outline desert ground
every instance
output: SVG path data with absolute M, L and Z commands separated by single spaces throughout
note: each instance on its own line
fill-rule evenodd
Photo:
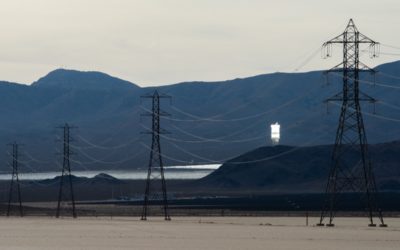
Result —
M 165 221 L 159 218 L 150 218 L 146 221 L 141 221 L 137 218 L 129 217 L 82 217 L 75 219 L 65 217 L 60 219 L 45 217 L 27 217 L 21 218 L 13 217 L 7 218 L 3 216 L 0 220 L 0 249 L 52 249 L 174 249 L 218 249 L 225 250 L 264 249 L 328 250 L 339 249 L 344 250 L 371 249 L 400 249 L 400 218 L 387 218 L 388 228 L 368 228 L 366 218 L 336 218 L 336 227 L 330 228 L 313 226 L 319 221 L 316 217 L 309 218 L 309 226 L 306 226 L 305 218 L 297 217 L 175 217 L 170 221 Z

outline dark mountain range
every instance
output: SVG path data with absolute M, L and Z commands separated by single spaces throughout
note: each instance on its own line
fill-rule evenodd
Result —
M 269 146 L 256 149 L 239 156 L 225 163 L 218 169 L 211 174 L 198 181 L 197 185 L 232 190 L 238 189 L 245 190 L 257 190 L 264 192 L 292 192 L 296 193 L 309 192 L 314 192 L 319 193 L 324 191 L 330 167 L 330 158 L 332 150 L 332 146 L 314 146 L 306 147 L 278 146 L 268 147 Z M 379 189 L 385 191 L 400 191 L 400 170 L 399 166 L 400 162 L 400 141 L 371 145 L 370 150 L 373 167 Z M 353 149 L 347 149 L 351 152 L 348 156 L 358 158 L 358 156 Z
M 162 108 L 173 115 L 169 117 L 163 117 L 162 126 L 172 133 L 162 136 L 162 148 L 166 164 L 182 164 L 223 162 L 244 152 L 269 144 L 269 124 L 278 121 L 282 126 L 282 143 L 287 145 L 306 146 L 332 143 L 338 120 L 338 106 L 331 105 L 330 114 L 326 114 L 326 108 L 322 101 L 340 90 L 340 75 L 330 75 L 330 85 L 326 85 L 322 71 L 303 73 L 277 73 L 219 82 L 189 82 L 159 87 L 159 91 L 172 96 L 172 103 L 163 100 Z M 67 122 L 80 128 L 72 131 L 73 138 L 72 149 L 75 153 L 72 164 L 74 169 L 114 169 L 143 168 L 147 164 L 150 139 L 148 135 L 141 135 L 140 132 L 151 126 L 148 116 L 140 118 L 140 114 L 151 108 L 149 99 L 140 100 L 140 96 L 152 92 L 154 88 L 142 88 L 132 83 L 97 72 L 86 72 L 58 69 L 43 77 L 29 86 L 6 82 L 0 82 L 0 141 L 4 145 L 0 150 L 6 151 L 6 144 L 15 141 L 25 144 L 21 151 L 21 171 L 58 170 L 61 157 L 53 154 L 61 149 L 61 143 L 54 140 L 60 139 L 61 130 L 54 128 Z M 373 106 L 364 106 L 366 128 L 369 142 L 374 143 L 390 141 L 400 137 L 400 99 L 398 98 L 400 82 L 400 61 L 378 66 L 377 86 L 371 85 L 372 77 L 363 74 L 361 86 L 363 91 L 379 99 L 376 115 L 372 114 Z M 0 161 L 4 162 L 10 157 L 1 153 Z M 4 163 L 2 170 L 8 169 Z

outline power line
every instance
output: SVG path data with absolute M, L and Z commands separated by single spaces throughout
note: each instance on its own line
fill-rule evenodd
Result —
M 223 140 L 225 141 L 219 140 L 204 140 L 200 141 L 192 140 L 186 140 L 178 139 L 162 135 L 161 137 L 169 141 L 180 142 L 197 144 L 202 143 L 212 142 L 213 143 L 239 143 L 255 141 L 262 139 L 265 139 L 266 137 L 265 135 L 248 138 L 244 139 L 232 140 Z
M 118 149 L 126 147 L 131 145 L 139 140 L 139 138 L 136 138 L 125 143 L 117 145 L 109 146 L 104 146 L 97 144 L 96 144 L 85 138 L 80 135 L 77 136 L 77 137 L 86 144 L 90 146 L 89 148 L 104 149 L 105 150 Z M 82 148 L 87 148 L 89 147 L 79 147 Z
M 397 76 L 381 72 L 380 70 L 378 73 L 377 71 L 377 74 L 382 75 L 386 77 L 388 77 L 394 79 L 400 80 L 400 76 Z
M 84 164 L 91 164 L 95 163 L 106 164 L 120 164 L 134 159 L 142 152 L 137 152 L 137 153 L 126 158 L 118 160 L 119 161 L 108 161 L 100 160 L 87 154 L 87 153 L 78 150 L 78 152 L 87 158 L 91 160 L 92 161 L 81 161 L 70 159 L 71 162 L 74 162 Z
M 126 158 L 115 161 L 107 161 L 103 159 L 99 159 L 90 155 L 84 151 L 79 147 L 78 147 L 71 145 L 69 146 L 74 149 L 81 154 L 81 155 L 90 160 L 91 161 L 79 161 L 80 163 L 85 164 L 101 163 L 102 164 L 119 164 L 134 159 L 134 158 L 137 154 L 133 156 L 130 156 Z M 111 153 L 106 158 L 117 153 L 118 151 Z M 70 160 L 72 161 L 79 162 L 76 160 Z M 139 139 L 135 140 L 138 141 L 139 141 Z
M 234 122 L 252 119 L 257 118 L 276 111 L 280 110 L 280 109 L 288 106 L 300 100 L 309 95 L 310 95 L 311 91 L 313 88 L 308 89 L 310 90 L 306 90 L 304 94 L 290 100 L 276 107 L 270 109 L 266 111 L 251 115 L 242 117 L 227 119 L 217 119 L 210 117 L 201 117 L 182 110 L 174 106 L 171 108 L 178 112 L 194 119 L 180 119 L 168 117 L 164 118 L 167 120 L 175 121 L 188 122 L 196 122 L 200 121 L 211 122 Z M 148 111 L 150 110 L 145 110 Z
M 170 143 L 181 151 L 187 154 L 200 159 L 205 160 L 202 162 L 197 161 L 198 165 L 199 164 L 221 163 L 230 160 L 230 163 L 235 164 L 240 164 L 253 163 L 265 161 L 277 158 L 278 157 L 285 155 L 294 151 L 286 152 L 285 152 L 281 155 L 272 156 L 245 162 L 244 161 L 236 162 L 232 161 L 232 157 L 227 158 L 223 159 L 212 159 L 206 158 L 203 156 L 198 155 L 184 149 L 173 143 L 169 142 Z M 163 154 L 162 156 L 165 158 L 175 162 L 186 164 L 190 164 L 193 162 L 191 161 L 186 161 L 179 159 Z M 317 137 L 314 137 L 310 140 L 303 144 L 298 147 L 301 147 L 308 146 L 327 134 L 328 133 L 325 133 Z M 282 130 L 283 131 L 289 130 L 299 126 L 299 122 L 287 127 Z M 301 122 L 306 121 L 308 121 L 310 118 L 315 116 L 317 114 L 312 114 L 312 115 L 304 118 Z M 233 142 L 231 141 L 219 141 L 225 143 L 229 142 Z M 166 139 L 166 136 L 162 134 L 162 138 Z M 143 144 L 142 145 L 148 149 L 150 148 Z M 204 140 L 203 142 L 199 141 L 197 142 L 200 143 L 204 143 Z M 183 141 L 186 142 L 192 142 L 190 141 Z M 260 146 L 264 146 L 264 143 L 261 145 Z M 327 132 L 329 131 L 327 130 L 323 130 Z M 170 140 L 173 141 L 175 140 Z M 296 151 L 298 150 L 293 150 Z
M 400 119 L 398 119 L 390 117 L 380 115 L 372 113 L 366 112 L 360 112 L 364 115 L 370 116 L 371 117 L 380 119 L 394 122 L 400 122 Z M 339 106 L 341 105 L 335 104 L 337 103 L 333 103 L 334 105 Z M 350 110 L 355 111 L 355 110 L 351 108 Z
M 400 106 L 397 106 L 386 102 L 380 101 L 379 100 L 379 104 L 383 104 L 382 105 L 390 107 L 397 110 L 400 110 Z
M 39 163 L 48 164 L 52 163 L 51 161 L 47 161 L 38 159 L 32 156 L 28 151 L 24 150 L 24 155 L 26 155 L 29 159 L 30 157 L 31 161 Z
M 195 154 L 175 145 L 175 146 L 183 152 L 200 159 L 202 159 L 205 161 L 201 162 L 196 162 L 199 164 L 210 164 L 221 163 L 226 162 L 226 163 L 238 165 L 243 164 L 249 164 L 254 163 L 263 162 L 275 159 L 300 150 L 304 147 L 312 145 L 319 139 L 329 133 L 324 133 L 319 136 L 315 137 L 313 137 L 308 141 L 300 145 L 296 146 L 289 150 L 278 154 L 258 159 L 246 161 L 235 161 L 234 162 L 233 157 L 222 159 L 215 160 L 213 159 L 209 159 L 199 155 Z M 179 159 L 173 157 L 165 154 L 161 154 L 163 158 L 168 159 L 172 161 L 181 163 L 186 164 L 190 164 L 193 162 Z M 142 146 L 150 150 L 151 148 L 146 145 L 142 142 Z
M 298 67 L 296 67 L 294 71 L 296 72 L 303 68 L 304 67 L 311 61 L 315 58 L 315 56 L 319 54 L 321 49 L 320 48 L 319 46 L 317 50 L 316 48 L 315 52 L 314 50 L 310 56 L 306 57 L 307 58 L 303 61 L 301 63 Z
M 185 113 L 190 117 L 191 117 L 197 120 L 194 120 L 195 121 L 203 119 L 210 120 L 220 120 L 215 118 L 225 116 L 229 114 L 233 113 L 242 108 L 254 103 L 258 102 L 260 98 L 265 98 L 265 96 L 261 94 L 259 97 L 253 96 L 251 101 L 238 105 L 233 108 L 230 108 L 228 111 L 211 116 L 207 117 L 203 117 L 197 116 L 189 113 Z M 297 71 L 306 65 L 310 60 L 314 58 L 317 53 L 316 52 L 320 51 L 320 45 L 315 51 L 314 49 L 307 58 L 307 60 L 303 60 L 300 64 L 295 67 L 292 71 Z M 272 82 L 274 88 L 278 87 L 283 82 L 283 78 L 278 79 L 280 80 L 276 80 Z M 188 99 L 185 100 L 189 101 L 192 101 L 192 98 Z M 181 99 L 185 99 L 184 96 L 180 96 Z M 177 121 L 181 121 L 179 119 L 173 120 Z M 301 56 L 302 59 L 305 56 Z M 273 89 L 269 89 L 270 92 Z M 187 120 L 182 120 L 185 121 Z
M 396 53 L 384 52 L 380 52 L 380 54 L 394 56 L 400 56 L 400 53 Z
M 381 43 L 381 45 L 387 47 L 400 50 L 400 47 L 398 46 L 386 44 Z
M 368 85 L 380 86 L 395 89 L 400 89 L 400 86 L 396 86 L 384 83 L 374 82 L 366 80 L 358 79 L 358 82 L 363 83 L 370 84 Z M 335 76 L 338 77 L 342 78 L 344 77 L 335 72 L 330 72 L 330 74 Z M 351 80 L 348 76 L 347 78 L 346 76 L 347 80 Z
M 171 126 L 184 135 L 189 136 L 199 140 L 186 140 L 175 138 L 170 137 L 165 135 L 161 135 L 161 137 L 168 140 L 177 142 L 194 143 L 238 143 L 250 141 L 254 141 L 263 138 L 267 137 L 264 135 L 250 138 L 242 139 L 233 139 L 229 140 L 224 138 L 233 137 L 246 131 L 252 129 L 262 123 L 266 122 L 262 120 L 253 123 L 248 126 L 241 129 L 230 134 L 213 138 L 207 138 L 187 131 L 177 126 L 172 124 Z M 311 118 L 319 114 L 311 114 L 311 115 L 304 117 L 302 120 L 284 128 L 282 131 L 285 131 L 299 126 L 303 123 Z M 148 129 L 148 128 L 142 125 L 143 128 Z
M 224 112 L 207 117 L 202 117 L 192 114 L 188 114 L 188 116 L 194 119 L 211 119 L 209 120 L 215 119 L 218 117 L 222 117 L 235 112 L 251 104 L 259 102 L 259 99 L 264 98 L 266 97 L 262 94 L 261 94 L 257 96 L 252 96 L 251 100 L 247 102 L 243 103 L 239 105 L 235 105 L 235 107 L 231 108 L 228 110 Z M 278 87 L 283 82 L 284 78 L 279 78 L 281 79 L 275 80 L 269 85 L 269 91 L 270 91 Z M 184 96 L 180 96 L 180 100 L 181 98 L 187 102 L 192 102 L 194 98 L 185 98 Z

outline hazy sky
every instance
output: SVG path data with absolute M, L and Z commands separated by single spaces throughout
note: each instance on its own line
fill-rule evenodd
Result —
M 277 71 L 295 71 L 305 59 L 317 51 L 322 43 L 343 31 L 349 18 L 353 18 L 361 32 L 381 43 L 400 47 L 400 0 L 382 0 L 378 1 L 362 0 L 338 0 L 334 1 L 310 0 L 112 0 L 0 0 L 0 27 L 1 31 L 0 48 L 0 79 L 30 84 L 53 69 L 60 68 L 101 71 L 136 83 L 142 86 L 165 84 L 193 80 L 223 80 Z M 334 51 L 337 56 L 328 60 L 322 60 L 319 52 L 301 71 L 327 68 L 340 62 L 340 48 Z M 366 63 L 373 66 L 381 63 L 400 59 L 400 55 L 382 55 L 379 59 L 370 60 L 367 55 L 363 58 Z M 400 50 L 382 46 L 382 52 L 400 54 Z

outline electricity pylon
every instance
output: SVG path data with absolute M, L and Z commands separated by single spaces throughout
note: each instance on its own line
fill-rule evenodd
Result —
M 77 217 L 75 206 L 75 200 L 73 188 L 73 182 L 71 173 L 70 160 L 71 153 L 70 148 L 70 144 L 71 138 L 70 133 L 70 129 L 74 128 L 76 127 L 72 127 L 67 123 L 62 127 L 58 127 L 63 129 L 63 154 L 62 152 L 63 158 L 63 162 L 62 173 L 60 177 L 60 186 L 59 190 L 57 210 L 56 214 L 56 218 L 59 218 L 60 214 L 61 202 L 69 200 L 72 204 L 72 214 L 73 218 Z M 65 181 L 69 181 L 69 195 L 70 193 L 69 199 L 66 199 L 65 194 L 64 185 Z M 67 180 L 64 179 L 67 178 Z
M 369 102 L 374 103 L 375 99 L 360 91 L 359 84 L 360 72 L 367 72 L 374 73 L 374 70 L 368 67 L 359 60 L 359 46 L 363 44 L 369 45 L 372 57 L 377 56 L 379 43 L 373 40 L 359 32 L 351 18 L 344 32 L 323 45 L 326 50 L 326 56 L 330 56 L 332 44 L 341 44 L 343 47 L 343 62 L 338 65 L 327 72 L 338 72 L 342 73 L 343 88 L 341 92 L 326 101 L 338 101 L 342 102 L 335 143 L 332 155 L 330 172 L 326 188 L 326 198 L 321 213 L 319 226 L 323 226 L 325 217 L 329 217 L 329 221 L 325 226 L 334 226 L 333 221 L 335 214 L 338 209 L 338 199 L 341 193 L 348 192 L 362 194 L 365 204 L 366 211 L 369 219 L 369 226 L 377 226 L 374 222 L 374 217 L 378 218 L 382 227 L 386 226 L 383 219 L 382 212 L 377 203 L 377 189 L 374 175 L 368 150 L 368 144 L 361 109 L 360 102 Z
M 9 146 L 12 146 L 13 151 L 12 152 L 12 172 L 10 185 L 8 202 L 7 213 L 7 218 L 10 214 L 11 206 L 13 193 L 14 189 L 14 182 L 15 182 L 17 190 L 19 209 L 20 216 L 23 217 L 23 213 L 22 200 L 20 187 L 18 171 L 18 163 L 19 165 L 18 156 L 19 156 L 18 147 L 19 145 L 15 142 Z
M 145 191 L 144 196 L 144 202 L 142 211 L 141 220 L 147 220 L 149 202 L 151 193 L 151 187 L 153 183 L 158 182 L 161 186 L 161 190 L 157 190 L 158 192 L 161 191 L 162 207 L 163 207 L 164 215 L 165 220 L 170 220 L 168 208 L 167 193 L 166 183 L 164 175 L 164 169 L 161 151 L 160 134 L 164 134 L 166 132 L 160 128 L 160 116 L 170 115 L 160 110 L 160 99 L 165 98 L 170 98 L 172 97 L 163 94 L 159 94 L 156 89 L 153 94 L 145 95 L 141 96 L 141 98 L 152 98 L 152 111 L 142 114 L 146 116 L 151 116 L 152 120 L 152 127 L 151 131 L 143 132 L 147 134 L 151 134 L 152 140 L 149 163 L 148 168 Z M 154 199 L 159 199 L 160 193 L 154 193 Z

